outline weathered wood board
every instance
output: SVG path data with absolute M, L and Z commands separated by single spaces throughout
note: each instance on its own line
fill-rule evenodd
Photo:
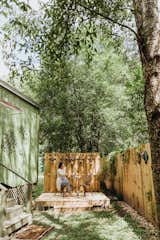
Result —
M 158 222 L 157 221 L 156 205 L 154 191 L 152 174 L 151 163 L 151 157 L 150 144 L 140 146 L 139 148 L 131 148 L 124 152 L 115 156 L 114 173 L 111 172 L 106 174 L 106 186 L 109 186 L 109 188 L 113 188 L 118 195 L 122 196 L 124 201 L 126 202 L 149 220 L 154 223 Z M 148 155 L 148 159 L 146 163 L 141 155 L 145 150 Z M 108 159 L 109 166 L 111 163 Z M 112 183 L 108 183 L 110 180 Z M 110 167 L 107 169 L 111 169 Z
M 105 208 L 109 207 L 110 203 L 110 199 L 102 193 L 98 192 L 94 192 L 90 193 L 86 193 L 86 196 L 82 195 L 78 197 L 78 196 L 63 197 L 61 193 L 42 193 L 35 201 L 36 207 L 53 207 L 55 212 L 57 209 L 58 211 L 63 212 L 70 211 L 68 212 L 74 211 L 89 210 L 93 208 L 94 207 L 101 207 L 102 209 Z
M 90 192 L 96 192 L 100 191 L 100 185 L 98 177 L 99 177 L 100 169 L 100 157 L 98 153 L 46 153 L 45 156 L 45 168 L 44 187 L 44 191 L 47 192 L 57 192 L 56 185 L 56 175 L 59 163 L 62 162 L 65 164 L 66 170 L 66 174 L 72 186 L 72 191 L 74 192 L 78 192 L 81 190 L 81 186 L 83 185 L 87 178 L 90 178 L 90 182 L 87 191 Z

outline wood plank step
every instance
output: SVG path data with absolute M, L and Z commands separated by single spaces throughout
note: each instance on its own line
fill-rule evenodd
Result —
M 65 205 L 63 206 L 68 205 L 78 205 L 76 204 L 83 205 L 88 204 L 89 201 L 54 201 L 54 205 Z
M 42 193 L 35 201 L 35 205 L 38 207 L 47 207 L 52 207 L 55 209 L 77 209 L 83 208 L 83 209 L 87 208 L 98 207 L 105 207 L 107 208 L 110 204 L 110 199 L 102 193 L 87 193 L 86 196 L 79 196 L 63 197 L 63 196 L 56 193 Z
M 14 205 L 16 206 L 8 207 L 5 209 L 6 213 L 6 218 L 7 220 L 11 220 L 11 219 L 16 217 L 17 215 L 17 217 L 21 214 L 23 213 L 23 205 Z
M 7 201 L 6 206 L 9 207 L 14 207 L 12 206 L 16 205 L 16 203 L 14 199 L 12 198 L 7 198 Z
M 19 229 L 28 224 L 31 224 L 32 222 L 32 214 L 24 213 L 16 217 L 11 220 L 5 221 L 4 223 L 4 227 L 5 233 L 9 235 Z
M 64 204 L 55 205 L 54 208 L 84 208 L 93 207 L 88 203 L 84 204 L 68 204 L 62 205 Z
M 92 209 L 89 207 L 85 207 L 77 208 L 79 207 L 75 208 L 54 208 L 54 213 L 66 213 L 70 212 L 68 213 L 75 212 L 79 212 L 88 211 Z

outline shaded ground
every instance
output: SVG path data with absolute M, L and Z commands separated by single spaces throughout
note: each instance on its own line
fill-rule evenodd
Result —
M 41 194 L 42 192 L 43 194 L 44 188 L 43 183 L 43 179 L 39 180 L 39 182 L 35 187 L 34 185 L 32 194 L 33 200 L 40 196 Z
M 156 240 L 160 239 L 157 235 L 156 230 L 152 227 L 150 227 L 150 224 L 137 214 L 130 206 L 124 207 L 124 202 L 116 203 L 111 211 L 91 212 L 84 212 L 80 213 L 55 215 L 52 211 L 38 212 L 34 212 L 34 224 L 43 225 L 47 225 L 54 226 L 54 230 L 49 234 L 44 237 L 45 240 Z M 35 188 L 33 194 L 34 199 L 40 195 L 43 191 L 43 179 L 40 180 L 38 185 Z M 122 207 L 119 206 L 122 205 Z
M 49 225 L 54 226 L 54 230 L 43 239 L 48 240 L 54 240 L 52 239 L 61 240 L 141 240 L 145 239 L 147 240 L 154 239 L 158 238 L 153 238 L 150 234 L 146 229 L 142 227 L 128 215 L 121 217 L 116 211 L 108 212 L 104 211 L 100 212 L 86 212 L 70 214 L 53 215 L 51 211 L 36 213 L 34 217 L 34 223 L 42 225 Z

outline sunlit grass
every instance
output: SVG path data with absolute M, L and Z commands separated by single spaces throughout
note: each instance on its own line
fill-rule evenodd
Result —
M 117 213 L 104 211 L 100 212 L 94 212 L 88 211 L 90 212 L 85 212 L 73 214 L 68 214 L 54 215 L 53 212 L 48 212 L 38 213 L 35 217 L 35 224 L 41 224 L 54 226 L 54 230 L 45 237 L 45 240 L 51 240 L 55 239 L 60 240 L 139 240 L 150 239 L 148 234 L 146 230 L 138 225 L 135 221 L 131 219 L 131 217 L 127 215 L 121 218 Z

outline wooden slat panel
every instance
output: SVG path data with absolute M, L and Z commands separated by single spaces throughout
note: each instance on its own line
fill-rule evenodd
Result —
M 63 161 L 66 167 L 66 174 L 70 182 L 73 187 L 73 192 L 79 192 L 80 190 L 80 186 L 84 184 L 88 176 L 91 175 L 91 180 L 88 189 L 88 191 L 93 192 L 100 191 L 100 186 L 99 182 L 98 177 L 97 177 L 100 171 L 100 157 L 98 153 L 46 153 L 45 156 L 45 178 L 44 183 L 45 187 L 44 188 L 45 192 L 56 192 L 56 174 L 58 167 L 59 161 Z
M 116 169 L 116 174 L 107 173 L 106 175 L 109 180 L 106 179 L 106 184 L 110 180 L 112 175 L 112 183 L 110 186 L 110 188 L 114 187 L 114 190 L 118 193 L 116 194 L 122 195 L 124 200 L 130 205 L 143 215 L 149 220 L 155 223 L 157 222 L 156 203 L 155 198 L 153 181 L 151 165 L 151 153 L 149 144 L 145 144 L 136 149 L 135 148 L 129 149 L 121 154 L 119 154 L 115 157 L 116 159 L 115 167 Z M 147 163 L 145 163 L 144 159 L 138 155 L 144 153 L 142 152 L 147 151 L 149 158 Z

